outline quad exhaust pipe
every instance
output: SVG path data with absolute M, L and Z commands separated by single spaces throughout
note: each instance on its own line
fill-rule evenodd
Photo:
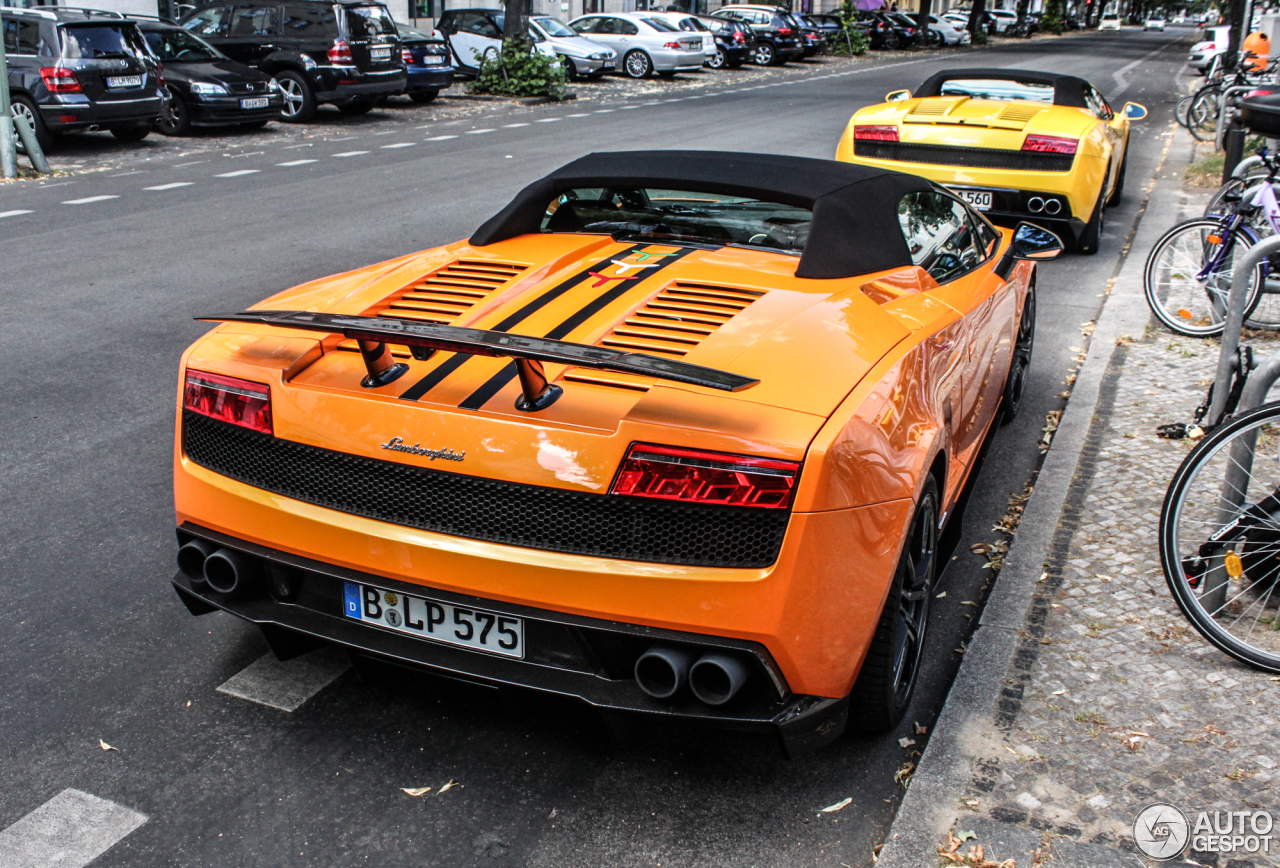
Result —
M 707 705 L 718 706 L 730 702 L 750 677 L 750 667 L 735 655 L 718 652 L 710 652 L 695 659 L 693 654 L 686 650 L 664 645 L 654 645 L 639 658 L 635 666 L 636 682 L 643 692 L 656 699 L 670 699 L 687 683 L 696 698 Z

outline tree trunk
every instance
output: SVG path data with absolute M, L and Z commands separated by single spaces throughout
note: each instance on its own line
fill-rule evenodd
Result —
M 976 36 L 981 25 L 982 18 L 985 11 L 985 0 L 973 0 L 972 9 L 967 28 L 972 36 Z
M 503 32 L 504 41 L 518 40 L 522 42 L 528 42 L 528 24 L 530 4 L 528 0 L 506 0 L 505 7 L 505 16 Z
M 929 37 L 930 31 L 930 20 L 932 0 L 920 0 L 920 9 L 917 16 L 917 28 L 920 35 L 920 44 L 927 47 L 930 41 Z
M 1225 68 L 1233 67 L 1237 61 L 1243 39 L 1247 34 L 1246 28 L 1250 22 L 1244 22 L 1246 0 L 1230 0 L 1228 7 L 1229 40 L 1228 47 L 1223 59 Z
M 1030 0 L 1018 0 L 1016 9 L 1017 19 L 1017 24 L 1020 26 L 1025 25 L 1027 17 Z

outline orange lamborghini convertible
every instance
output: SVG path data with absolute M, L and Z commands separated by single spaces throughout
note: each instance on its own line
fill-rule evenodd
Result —
M 177 592 L 193 614 L 224 610 L 259 625 L 275 653 L 288 658 L 327 641 L 364 656 L 477 681 L 568 695 L 610 713 L 644 713 L 777 732 L 788 754 L 818 747 L 845 729 L 884 730 L 899 722 L 916 682 L 943 534 L 993 423 L 1016 410 L 1033 344 L 1035 264 L 1060 250 L 1057 236 L 1029 225 L 1001 231 L 946 189 L 913 175 L 828 161 L 737 153 L 639 152 L 590 155 L 530 185 L 469 239 L 295 287 L 246 310 L 200 318 L 219 323 L 182 357 L 174 459 L 178 553 Z

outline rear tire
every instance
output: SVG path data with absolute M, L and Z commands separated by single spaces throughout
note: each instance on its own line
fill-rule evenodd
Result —
M 773 45 L 767 42 L 760 42 L 757 46 L 754 58 L 755 64 L 759 66 L 769 66 L 774 65 L 776 58 L 776 52 Z
M 1105 220 L 1105 198 L 1100 194 L 1096 203 L 1093 213 L 1081 234 L 1075 243 L 1076 252 L 1092 256 L 1098 252 L 1100 245 L 1100 240 L 1103 233 Z
M 133 143 L 141 141 L 147 137 L 152 130 L 152 124 L 148 123 L 144 124 L 139 124 L 113 127 L 109 128 L 112 135 L 118 140 L 125 143 Z
M 172 93 L 168 116 L 159 119 L 156 124 L 156 128 L 165 136 L 185 136 L 191 133 L 191 123 L 189 110 L 182 98 L 177 93 Z
M 293 71 L 284 71 L 275 76 L 285 96 L 280 118 L 282 121 L 290 123 L 303 123 L 313 119 L 317 109 L 314 93 L 310 85 L 302 75 Z
M 34 102 L 26 96 L 14 95 L 11 101 L 11 114 L 14 118 L 21 116 L 26 118 L 34 131 L 37 143 L 42 151 L 47 152 L 52 149 L 56 141 L 57 135 L 49 130 L 45 124 Z M 26 150 L 19 137 L 16 143 L 18 153 L 25 154 Z
M 1003 412 L 1000 424 L 1007 424 L 1015 419 L 1019 412 L 1025 391 L 1027 374 L 1031 361 L 1034 343 L 1036 311 L 1035 284 L 1033 280 L 1029 288 L 1018 330 L 1009 373 L 1005 385 L 1002 401 Z
M 893 729 L 903 718 L 916 685 L 928 623 L 929 606 L 937 570 L 938 516 L 939 495 L 936 482 L 931 475 L 926 481 L 918 501 L 874 636 L 851 694 L 850 728 L 863 733 L 882 733 Z
M 1113 190 L 1107 200 L 1107 207 L 1114 207 L 1119 205 L 1122 200 L 1127 168 L 1128 146 L 1128 141 L 1126 138 L 1125 147 L 1125 151 L 1120 169 Z
M 726 52 L 717 46 L 716 54 L 706 64 L 711 68 L 717 70 L 724 68 L 728 62 Z

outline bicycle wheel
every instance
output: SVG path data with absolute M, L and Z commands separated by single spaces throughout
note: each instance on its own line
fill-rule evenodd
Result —
M 1207 218 L 1213 215 L 1221 215 L 1228 212 L 1227 197 L 1234 197 L 1238 202 L 1240 196 L 1250 184 L 1241 178 L 1231 178 L 1218 189 L 1204 209 L 1203 216 Z
M 1177 333 L 1195 337 L 1213 336 L 1222 333 L 1227 299 L 1234 273 L 1234 264 L 1254 242 L 1238 232 L 1234 239 L 1223 239 L 1220 221 L 1201 218 L 1185 222 L 1170 229 L 1154 246 L 1146 262 L 1144 272 L 1144 292 L 1150 308 L 1160 322 Z M 1245 313 L 1246 319 L 1257 305 L 1264 266 L 1260 263 L 1249 285 Z M 1204 279 L 1197 277 L 1207 264 L 1220 256 L 1219 268 Z
M 1205 87 L 1196 93 L 1188 110 L 1188 129 L 1195 138 L 1201 141 L 1215 140 L 1218 125 L 1221 91 L 1219 87 Z
M 1180 99 L 1175 108 L 1175 118 L 1177 123 L 1185 127 L 1188 126 L 1188 111 L 1191 103 L 1194 97 L 1190 95 Z
M 1271 403 L 1231 419 L 1191 449 L 1173 477 L 1161 511 L 1159 535 L 1162 568 L 1177 605 L 1198 632 L 1219 649 L 1248 665 L 1280 673 L 1280 518 L 1280 402 Z

